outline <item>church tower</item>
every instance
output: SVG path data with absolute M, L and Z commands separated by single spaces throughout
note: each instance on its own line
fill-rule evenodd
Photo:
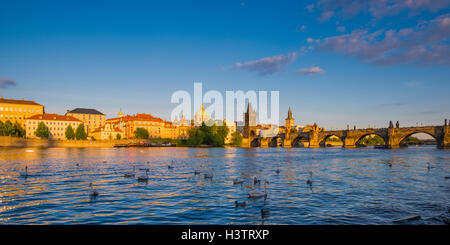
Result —
M 285 120 L 285 125 L 287 129 L 288 127 L 291 128 L 295 126 L 295 121 L 293 117 L 292 116 L 292 112 L 290 106 L 288 112 L 288 116 Z
M 255 137 L 256 132 L 253 128 L 257 126 L 256 113 L 256 111 L 254 111 L 250 102 L 248 104 L 247 111 L 248 112 L 244 113 L 244 129 L 243 136 L 244 138 Z M 253 131 L 253 135 L 252 133 Z

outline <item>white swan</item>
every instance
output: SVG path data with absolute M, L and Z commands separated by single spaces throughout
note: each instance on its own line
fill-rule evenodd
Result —
M 145 173 L 147 174 L 138 177 L 137 180 L 140 182 L 147 182 L 149 178 L 148 176 L 149 170 L 147 169 Z
M 28 167 L 26 165 L 25 167 L 25 171 L 24 172 L 20 172 L 20 176 L 25 177 L 25 178 L 28 177 L 28 170 L 27 172 Z
M 93 188 L 93 184 L 91 183 L 89 184 L 90 190 L 90 195 L 91 197 L 95 197 L 99 195 L 99 193 Z
M 204 176 L 205 179 L 212 179 L 213 178 L 213 174 L 214 168 L 211 168 L 211 173 L 205 173 Z
M 128 172 L 124 174 L 124 177 L 129 178 L 135 177 L 135 166 L 133 166 L 133 172 Z
M 249 192 L 248 194 L 248 198 L 259 198 L 264 197 L 265 200 L 267 198 L 267 194 L 266 187 L 267 182 L 264 182 L 264 192 L 259 190 L 254 190 Z

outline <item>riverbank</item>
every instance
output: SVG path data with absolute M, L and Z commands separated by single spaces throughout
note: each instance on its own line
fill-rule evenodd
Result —
M 143 140 L 134 139 L 112 140 L 59 140 L 37 139 L 28 139 L 15 137 L 5 136 L 0 136 L 0 147 L 25 148 L 88 148 L 113 148 L 117 144 L 134 144 L 139 143 Z M 149 142 L 143 141 L 149 143 Z

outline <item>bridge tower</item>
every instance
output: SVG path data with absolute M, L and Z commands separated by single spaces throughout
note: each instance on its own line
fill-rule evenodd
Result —
M 244 113 L 244 122 L 243 135 L 243 139 L 242 146 L 245 147 L 251 147 L 251 142 L 252 144 L 253 139 L 257 137 L 256 133 L 257 119 L 256 121 L 257 116 L 256 112 L 252 107 L 251 103 L 249 101 L 247 109 L 247 112 Z
M 286 147 L 291 147 L 292 143 L 291 136 L 291 130 L 295 125 L 295 120 L 292 116 L 292 113 L 291 108 L 290 106 L 288 112 L 288 116 L 285 120 L 285 137 L 283 142 L 283 146 Z

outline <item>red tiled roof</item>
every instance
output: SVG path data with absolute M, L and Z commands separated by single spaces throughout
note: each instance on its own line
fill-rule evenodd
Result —
M 4 103 L 17 104 L 36 105 L 38 105 L 43 106 L 33 101 L 29 101 L 21 99 L 22 100 L 8 99 L 0 98 L 0 103 Z
M 45 120 L 64 121 L 73 121 L 80 122 L 82 121 L 78 119 L 71 116 L 67 116 L 55 114 L 38 114 L 27 118 L 27 120 Z

